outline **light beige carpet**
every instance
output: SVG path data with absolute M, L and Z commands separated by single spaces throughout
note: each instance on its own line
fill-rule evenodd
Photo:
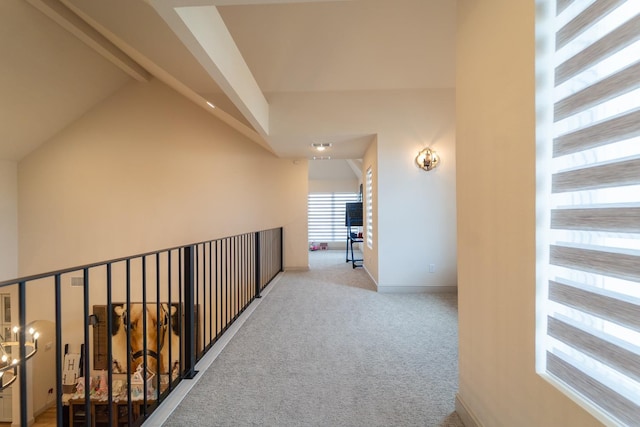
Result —
M 166 422 L 166 426 L 428 426 L 455 427 L 463 425 L 453 409 L 457 384 L 457 300 L 455 294 L 407 295 L 378 294 L 363 268 L 354 269 L 345 262 L 344 251 L 320 251 L 310 253 L 311 270 L 307 272 L 287 272 L 279 281 Z

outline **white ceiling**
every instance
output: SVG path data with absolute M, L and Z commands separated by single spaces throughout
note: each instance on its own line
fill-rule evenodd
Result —
M 424 88 L 453 88 L 455 52 L 450 43 L 443 43 L 443 38 L 453 40 L 454 32 L 455 2 L 448 0 L 363 0 L 353 1 L 227 6 L 218 8 L 244 58 L 263 92 L 284 92 L 378 90 Z
M 18 160 L 27 154 L 78 118 L 94 105 L 111 94 L 130 79 L 125 74 L 57 24 L 23 0 L 0 0 L 0 7 L 0 101 L 0 160 Z
M 0 105 L 0 159 L 18 160 L 133 78 L 145 81 L 115 61 L 110 62 L 37 9 L 65 7 L 62 21 L 87 23 L 100 34 L 102 46 L 119 49 L 148 72 L 196 102 L 212 101 L 217 107 L 212 113 L 280 157 L 309 158 L 314 155 L 308 144 L 318 140 L 334 142 L 330 155 L 335 159 L 361 158 L 376 129 L 374 125 L 358 134 L 344 134 L 325 117 L 319 117 L 313 134 L 287 133 L 286 126 L 269 120 L 269 102 L 283 93 L 379 91 L 454 87 L 455 72 L 455 28 L 456 0 L 310 0 L 306 1 L 260 0 L 1 0 L 0 5 Z M 270 114 L 282 121 L 283 114 Z

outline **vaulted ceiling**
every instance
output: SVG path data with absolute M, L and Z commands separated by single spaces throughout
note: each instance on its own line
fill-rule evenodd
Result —
M 286 121 L 286 117 L 271 111 L 270 103 L 283 94 L 339 94 L 454 87 L 456 0 L 59 0 L 58 0 L 1 0 L 0 6 L 0 160 L 18 160 L 49 139 L 96 104 L 132 80 L 159 79 L 279 156 L 310 159 L 314 154 L 310 147 L 311 142 L 332 142 L 332 159 L 361 158 L 375 128 L 357 134 L 340 132 L 325 116 L 313 132 L 288 131 L 275 121 Z M 207 100 L 217 108 L 206 106 Z

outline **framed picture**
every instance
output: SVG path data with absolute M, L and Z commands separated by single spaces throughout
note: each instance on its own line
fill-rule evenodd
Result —
M 130 303 L 129 313 L 124 303 L 113 303 L 111 312 L 112 326 L 111 331 L 107 331 L 107 305 L 93 305 L 93 314 L 98 318 L 93 330 L 93 370 L 107 369 L 108 360 L 107 347 L 108 340 L 111 339 L 112 351 L 112 373 L 127 373 L 127 360 L 129 360 L 132 372 L 147 359 L 148 370 L 154 373 L 167 374 L 172 372 L 179 365 L 180 357 L 184 352 L 181 345 L 181 337 L 184 327 L 181 321 L 182 313 L 180 304 L 176 303 L 169 304 L 152 302 L 145 305 L 141 303 Z M 129 337 L 130 351 L 127 350 L 127 334 Z M 143 325 L 146 317 L 146 337 Z M 199 327 L 196 323 L 196 334 Z M 131 326 L 127 332 L 127 325 Z
M 10 295 L 6 294 L 2 294 L 3 316 L 3 323 L 11 323 L 11 299 Z

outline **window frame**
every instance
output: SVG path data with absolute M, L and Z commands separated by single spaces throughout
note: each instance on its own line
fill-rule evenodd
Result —
M 627 292 L 610 292 L 608 284 L 594 286 L 587 278 L 585 283 L 568 281 L 562 275 L 571 275 L 574 269 L 584 276 L 597 276 L 595 280 L 608 283 L 610 274 L 603 268 L 594 273 L 591 268 L 561 265 L 568 256 L 557 253 L 570 252 L 575 246 L 579 252 L 586 247 L 593 253 L 594 241 L 607 241 L 606 253 L 617 253 L 624 239 L 640 239 L 639 232 L 614 233 L 610 230 L 585 228 L 576 224 L 586 222 L 579 218 L 580 210 L 588 209 L 589 222 L 606 208 L 640 207 L 640 200 L 620 199 L 625 205 L 614 204 L 619 196 L 612 191 L 608 203 L 603 202 L 604 196 L 593 197 L 594 202 L 588 205 L 578 199 L 593 200 L 589 190 L 582 190 L 578 196 L 572 196 L 577 190 L 561 189 L 562 174 L 569 175 L 577 171 L 591 173 L 600 165 L 619 165 L 626 159 L 625 155 L 604 159 L 598 150 L 603 151 L 616 143 L 600 141 L 600 145 L 578 150 L 576 155 L 561 153 L 562 139 L 567 140 L 567 135 L 595 127 L 609 119 L 627 115 L 640 107 L 638 103 L 627 106 L 619 113 L 602 112 L 609 100 L 586 107 L 578 103 L 578 107 L 587 110 L 587 114 L 579 112 L 562 117 L 559 106 L 568 96 L 582 89 L 572 89 L 571 85 L 581 84 L 588 87 L 607 78 L 596 70 L 589 80 L 578 73 L 586 74 L 592 69 L 597 69 L 606 58 L 612 58 L 619 50 L 593 61 L 590 66 L 571 77 L 577 81 L 564 84 L 562 76 L 555 85 L 555 71 L 575 57 L 571 52 L 561 59 L 563 47 L 576 41 L 575 51 L 583 52 L 604 36 L 600 35 L 586 42 L 578 39 L 584 34 L 579 31 L 559 42 L 556 54 L 556 33 L 560 34 L 560 40 L 567 34 L 574 15 L 590 9 L 589 15 L 608 8 L 627 7 L 631 3 L 602 0 L 593 0 L 589 3 L 570 0 L 536 0 L 538 14 L 536 18 L 536 105 L 537 119 L 536 134 L 537 156 L 536 160 L 537 188 L 536 211 L 537 222 L 536 309 L 536 370 L 538 374 L 606 425 L 618 425 L 625 422 L 621 417 L 628 419 L 629 409 L 611 410 L 610 396 L 619 393 L 620 403 L 632 396 L 631 403 L 640 402 L 640 392 L 635 388 L 627 389 L 622 385 L 611 394 L 594 392 L 602 383 L 607 384 L 610 379 L 601 375 L 600 368 L 588 361 L 610 351 L 615 354 L 616 333 L 627 337 L 626 331 L 612 333 L 607 318 L 594 317 L 587 311 L 582 315 L 584 327 L 576 320 L 577 329 L 572 329 L 574 320 L 571 316 L 581 316 L 580 309 L 575 309 L 570 300 L 584 294 L 593 306 L 603 294 L 609 301 L 629 301 L 640 307 L 640 300 Z M 584 340 L 597 339 L 602 329 L 607 340 L 604 349 L 590 353 L 588 349 L 580 348 L 576 334 L 586 333 Z M 573 360 L 572 352 L 583 354 L 588 363 L 572 365 L 557 357 L 553 352 L 564 346 L 568 349 L 568 360 Z M 619 14 L 618 28 L 640 15 L 640 11 L 636 15 Z M 623 145 L 638 147 L 639 137 L 621 139 Z M 557 16 L 566 15 L 565 23 L 556 26 L 556 5 L 560 8 Z M 569 296 L 566 303 L 557 294 L 564 287 Z M 615 368 L 615 364 L 607 365 L 606 355 L 598 362 L 606 368 Z M 625 93 L 613 95 L 610 99 L 617 103 Z M 640 150 L 631 151 L 630 158 L 640 158 Z M 631 356 L 637 365 L 640 354 L 632 352 Z M 612 74 L 621 74 L 625 66 L 612 70 Z M 623 252 L 634 254 L 640 251 L 626 248 Z M 563 317 L 563 310 L 576 313 Z M 563 125 L 575 127 L 569 130 L 561 129 Z M 637 51 L 632 61 L 640 61 Z M 567 282 L 556 286 L 558 278 Z M 636 41 L 627 46 L 640 45 L 640 41 Z M 584 383 L 584 376 L 594 380 Z M 629 188 L 622 183 L 614 187 Z M 608 34 L 611 28 L 605 28 L 603 34 Z M 593 192 L 606 192 L 597 187 Z M 614 17 L 606 12 L 607 19 Z M 622 348 L 628 345 L 621 340 Z M 585 371 L 580 371 L 574 366 L 579 366 Z M 563 192 L 571 193 L 564 197 Z M 562 90 L 567 94 L 559 95 Z
M 369 249 L 373 249 L 373 171 L 371 166 L 367 168 L 365 176 L 366 178 L 365 206 L 366 232 L 366 242 Z
M 346 241 L 347 233 L 347 229 L 345 225 L 345 204 L 349 202 L 359 202 L 361 198 L 360 192 L 310 192 L 308 195 L 308 241 L 322 243 L 342 242 Z M 316 208 L 322 206 L 322 209 L 326 210 L 327 214 L 323 216 L 320 212 L 314 212 L 314 204 Z M 318 225 L 317 222 L 322 222 L 323 225 Z

